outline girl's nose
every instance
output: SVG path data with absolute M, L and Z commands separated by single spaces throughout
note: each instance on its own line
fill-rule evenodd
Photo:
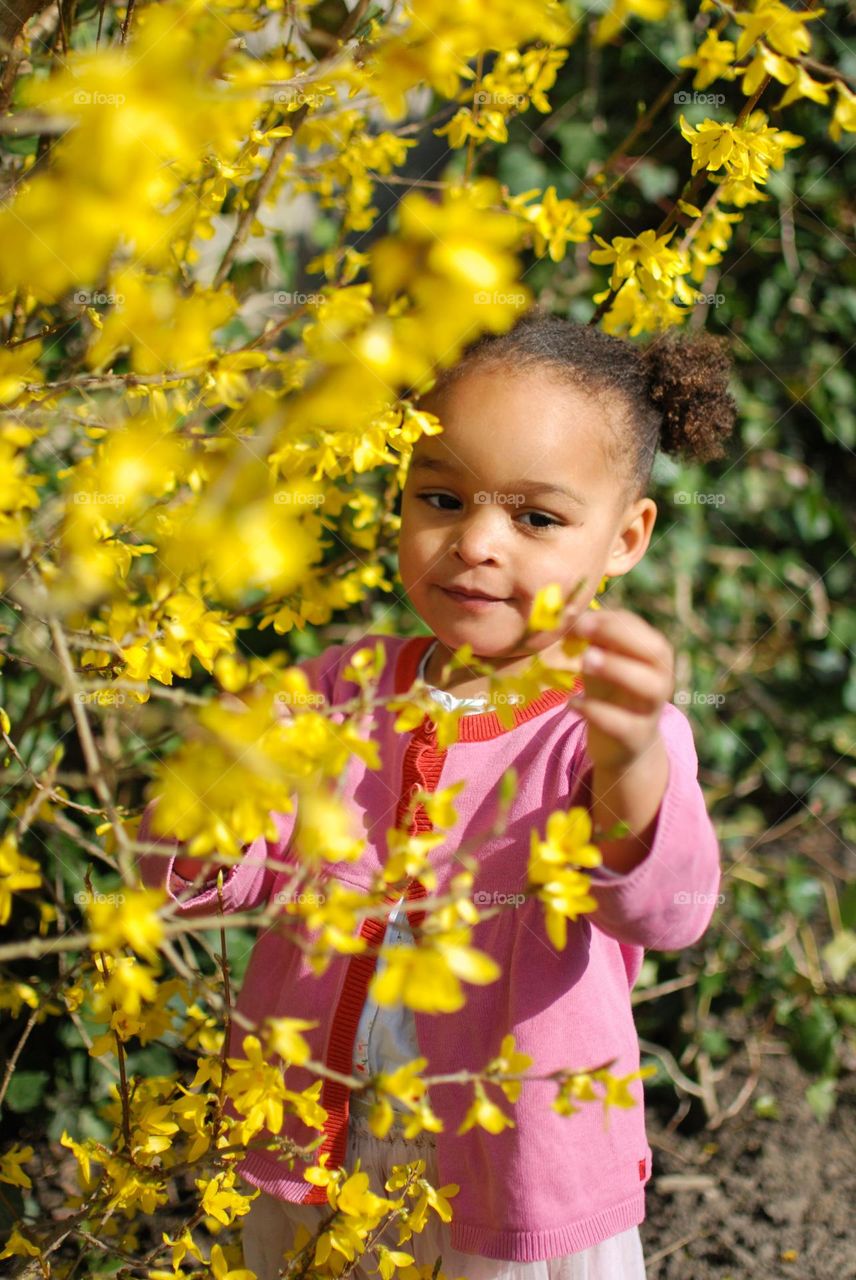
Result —
M 497 559 L 500 550 L 502 513 L 495 510 L 491 511 L 489 504 L 484 504 L 476 508 L 468 517 L 464 518 L 459 526 L 459 532 L 452 549 L 467 564 L 476 564 Z

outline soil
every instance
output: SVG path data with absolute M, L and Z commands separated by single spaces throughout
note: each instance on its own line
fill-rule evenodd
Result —
M 764 1053 L 759 1083 L 742 1111 L 713 1131 L 688 1117 L 675 1125 L 675 1097 L 647 1107 L 648 1138 L 654 1154 L 652 1177 L 647 1186 L 647 1217 L 641 1228 L 648 1280 L 856 1280 L 856 1075 L 840 1076 L 837 1104 L 826 1124 L 818 1120 L 804 1096 L 811 1079 L 788 1054 Z M 755 1112 L 754 1101 L 765 1094 L 775 1097 L 778 1119 L 764 1119 Z M 735 1097 L 746 1078 L 733 1075 Z

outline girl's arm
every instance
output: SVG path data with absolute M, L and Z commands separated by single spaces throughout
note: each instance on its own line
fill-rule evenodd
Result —
M 138 841 L 175 849 L 169 858 L 153 853 L 139 855 L 137 865 L 142 881 L 149 887 L 165 888 L 168 897 L 178 904 L 178 911 L 183 917 L 215 913 L 220 904 L 216 886 L 217 862 L 190 857 L 181 853 L 181 842 L 167 835 L 151 834 L 151 820 L 157 801 L 153 800 L 147 804 L 141 819 L 137 837 Z M 271 814 L 278 830 L 274 840 L 260 836 L 243 848 L 241 860 L 230 866 L 223 866 L 223 910 L 235 911 L 254 907 L 269 897 L 276 872 L 264 866 L 265 859 L 282 860 L 290 843 L 296 817 L 295 809 L 289 812 L 275 812 Z M 320 655 L 295 664 L 305 674 L 311 692 L 322 695 L 328 705 L 335 705 L 334 690 L 339 666 L 351 645 L 332 645 Z M 206 879 L 189 898 L 187 892 L 201 871 Z M 285 718 L 293 713 L 281 698 L 277 704 L 278 713 Z
M 659 726 L 668 761 L 668 781 L 654 821 L 649 850 L 630 871 L 614 879 L 592 879 L 591 893 L 599 905 L 591 917 L 592 924 L 622 943 L 660 950 L 680 949 L 698 941 L 706 931 L 718 901 L 721 873 L 718 842 L 697 777 L 698 765 L 691 727 L 685 715 L 674 703 L 664 704 Z M 570 799 L 570 806 L 583 805 L 591 810 L 592 765 L 582 773 Z
M 178 904 L 178 914 L 189 917 L 215 913 L 219 908 L 219 897 L 216 885 L 216 867 L 214 876 L 188 897 L 187 893 L 204 863 L 199 859 L 180 855 L 181 842 L 171 837 L 151 834 L 151 820 L 158 801 L 154 799 L 146 806 L 138 830 L 137 841 L 176 850 L 168 857 L 152 852 L 139 854 L 137 865 L 143 883 L 150 887 L 165 888 L 168 897 Z M 229 912 L 252 908 L 268 899 L 276 872 L 264 865 L 266 860 L 284 860 L 292 836 L 296 811 L 272 813 L 277 830 L 276 840 L 260 837 L 243 847 L 240 861 L 223 869 L 223 910 Z M 179 859 L 188 872 L 176 871 Z
M 598 905 L 591 922 L 620 942 L 655 949 L 677 949 L 692 944 L 704 934 L 719 896 L 720 869 L 718 843 L 697 778 L 698 763 L 689 721 L 671 700 L 675 687 L 673 647 L 664 635 L 637 615 L 625 609 L 605 609 L 580 615 L 568 630 L 588 641 L 582 656 L 584 696 L 573 701 L 587 723 L 583 750 L 589 766 L 577 788 L 597 830 L 609 830 L 618 820 L 628 823 L 629 834 L 603 843 L 604 864 L 624 873 L 620 879 L 592 881 L 592 894 Z

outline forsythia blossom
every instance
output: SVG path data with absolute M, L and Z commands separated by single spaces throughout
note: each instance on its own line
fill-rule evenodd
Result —
M 719 176 L 761 184 L 767 181 L 769 167 L 778 168 L 783 164 L 786 149 L 801 145 L 805 138 L 767 126 L 767 116 L 761 111 L 752 111 L 742 126 L 706 119 L 695 128 L 680 115 L 681 134 L 691 143 L 693 161 L 692 174 L 703 168 L 713 172 L 715 181 Z

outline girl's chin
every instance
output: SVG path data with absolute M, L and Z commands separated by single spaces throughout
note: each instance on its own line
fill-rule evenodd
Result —
M 501 635 L 497 636 L 494 629 L 489 639 L 485 634 L 486 628 L 477 622 L 449 624 L 447 620 L 435 626 L 429 619 L 427 624 L 433 632 L 438 641 L 453 651 L 468 642 L 472 647 L 474 655 L 487 660 L 524 657 L 529 651 L 525 645 L 525 636 L 518 632 L 510 631 L 507 637 Z

